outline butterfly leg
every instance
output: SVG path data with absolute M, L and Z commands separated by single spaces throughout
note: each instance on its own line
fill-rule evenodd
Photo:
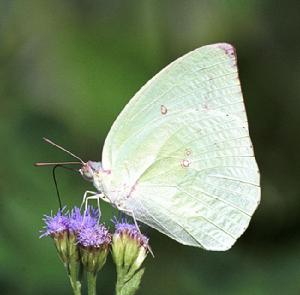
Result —
M 128 213 L 133 219 L 134 223 L 136 227 L 140 234 L 141 232 L 136 219 L 135 216 L 134 212 L 131 210 L 120 208 L 118 208 L 119 210 L 125 212 L 123 213 Z
M 82 202 L 80 208 L 80 210 L 85 203 L 86 203 L 86 199 L 88 195 L 97 195 L 97 193 L 92 191 L 86 191 L 83 196 Z
M 131 210 L 119 208 L 117 208 L 125 213 L 127 213 L 132 216 L 133 219 L 136 227 L 140 234 L 142 234 L 136 220 L 134 212 Z M 153 258 L 154 256 L 154 254 L 149 244 L 148 246 L 148 250 L 152 256 Z
M 99 219 L 100 221 L 101 213 L 100 204 L 100 200 L 103 196 L 103 194 L 102 193 L 98 194 L 95 193 L 91 196 L 85 197 L 85 208 L 84 215 L 85 217 L 88 207 L 88 202 L 89 200 L 93 200 L 93 199 L 97 200 L 97 202 L 99 213 Z

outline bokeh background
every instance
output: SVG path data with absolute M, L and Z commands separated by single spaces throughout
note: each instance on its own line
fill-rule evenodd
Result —
M 85 159 L 100 160 L 102 145 L 112 123 L 127 102 L 140 87 L 165 65 L 185 53 L 202 45 L 223 41 L 231 42 L 237 49 L 240 73 L 253 143 L 262 176 L 262 202 L 245 234 L 230 251 L 222 253 L 206 252 L 202 250 L 183 246 L 151 229 L 142 227 L 149 234 L 156 258 L 147 257 L 146 270 L 139 294 L 151 295 L 170 294 L 300 294 L 300 193 L 299 140 L 300 112 L 300 40 L 299 1 L 238 0 L 218 1 L 158 1 L 124 0 L 100 1 L 60 0 L 46 1 L 0 0 L 0 145 L 1 149 L 0 178 L 0 294 L 71 294 L 68 280 L 50 239 L 39 239 L 39 231 L 43 225 L 41 219 L 44 214 L 57 209 L 58 205 L 50 168 L 34 168 L 32 162 L 71 160 L 67 155 L 42 142 L 41 137 L 47 136 Z M 73 172 L 60 170 L 57 174 L 63 202 L 69 206 L 79 205 L 83 192 L 92 187 Z M 99 277 L 98 288 L 99 294 L 113 294 L 115 275 L 114 267 L 110 259 Z M 115 212 L 105 204 L 102 209 L 107 222 Z

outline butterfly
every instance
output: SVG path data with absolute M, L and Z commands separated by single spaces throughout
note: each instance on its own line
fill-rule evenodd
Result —
M 201 47 L 182 56 L 164 68 L 141 88 L 128 103 L 113 124 L 105 140 L 101 162 L 83 162 L 80 172 L 84 178 L 92 182 L 98 193 L 86 192 L 83 199 L 86 204 L 91 199 L 102 199 L 141 222 L 157 230 L 182 244 L 220 251 L 229 249 L 248 227 L 250 220 L 260 201 L 260 177 L 249 133 L 247 118 L 238 73 L 236 53 L 232 45 L 225 43 L 218 43 Z

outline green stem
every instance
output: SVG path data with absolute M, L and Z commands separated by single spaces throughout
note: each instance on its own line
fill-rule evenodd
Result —
M 81 285 L 80 281 L 77 280 L 78 269 L 78 265 L 77 261 L 71 260 L 68 266 L 68 272 L 70 281 L 73 291 L 74 295 L 81 295 Z
M 88 295 L 96 295 L 96 284 L 97 274 L 96 274 L 92 272 L 87 272 L 87 283 L 88 291 Z
M 123 276 L 118 274 L 117 276 L 116 291 L 116 295 L 120 295 L 122 294 L 122 290 L 124 286 L 124 283 Z

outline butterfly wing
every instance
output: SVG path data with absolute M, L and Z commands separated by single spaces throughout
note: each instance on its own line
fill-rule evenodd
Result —
M 108 196 L 114 192 L 120 192 L 118 202 L 122 204 L 122 208 L 133 211 L 136 218 L 176 240 L 184 244 L 202 247 L 209 250 L 225 250 L 231 247 L 239 236 L 245 231 L 260 199 L 259 174 L 249 134 L 247 120 L 238 75 L 234 48 L 230 44 L 220 43 L 199 48 L 174 61 L 154 77 L 134 96 L 121 113 L 111 128 L 104 145 L 102 161 L 103 168 L 111 171 L 111 176 L 104 185 Z

